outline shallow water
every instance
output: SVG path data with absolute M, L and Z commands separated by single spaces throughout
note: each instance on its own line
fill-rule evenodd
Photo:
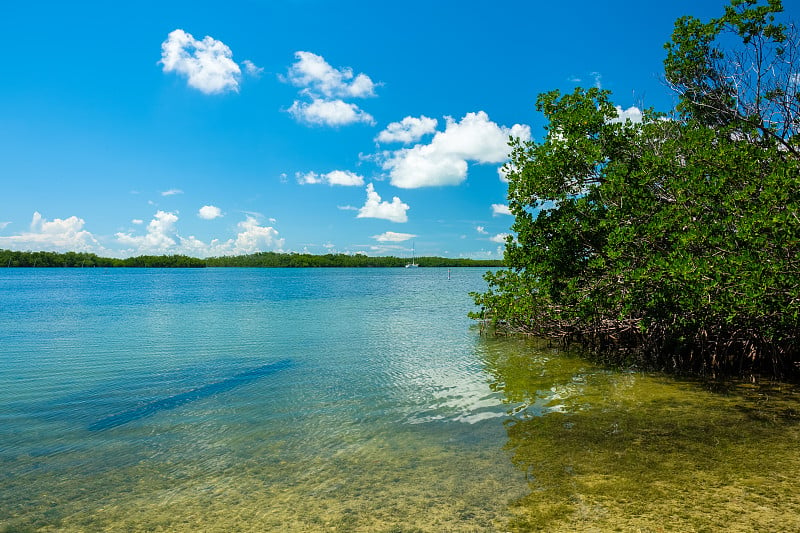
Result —
M 617 372 L 599 368 L 580 358 L 527 346 L 519 340 L 486 342 L 480 351 L 487 369 L 494 377 L 490 387 L 503 392 L 513 414 L 504 420 L 512 463 L 527 476 L 530 492 L 511 504 L 510 531 L 800 531 L 800 391 L 794 386 L 776 383 L 727 383 L 707 384 L 650 374 Z
M 482 337 L 465 315 L 472 307 L 467 292 L 484 288 L 479 269 L 421 269 L 206 269 L 202 270 L 0 269 L 0 530 L 85 531 L 103 530 L 220 531 L 433 531 L 621 530 L 626 531 L 800 530 L 799 400 L 793 387 L 739 385 L 712 391 L 703 385 L 651 375 L 612 372 L 530 341 Z

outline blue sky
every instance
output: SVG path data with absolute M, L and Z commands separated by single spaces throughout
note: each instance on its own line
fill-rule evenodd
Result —
M 409 255 L 413 244 L 417 255 L 484 258 L 502 257 L 502 239 L 513 221 L 506 208 L 506 186 L 498 170 L 506 158 L 508 134 L 542 139 L 544 122 L 533 106 L 538 93 L 554 89 L 570 91 L 577 85 L 608 88 L 622 111 L 635 115 L 639 107 L 670 110 L 675 100 L 661 80 L 664 47 L 676 18 L 687 13 L 704 19 L 721 14 L 724 1 L 628 2 L 440 1 L 374 2 L 303 0 L 229 2 L 13 2 L 3 7 L 0 28 L 5 40 L 0 104 L 0 248 L 23 250 L 87 251 L 109 256 L 183 253 L 200 257 L 265 251 Z

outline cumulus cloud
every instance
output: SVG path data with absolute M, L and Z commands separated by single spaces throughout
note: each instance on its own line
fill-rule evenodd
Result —
M 492 210 L 494 216 L 503 215 L 512 215 L 509 206 L 505 204 L 492 204 Z
M 161 195 L 167 197 L 165 196 L 170 196 L 174 195 L 183 194 L 183 191 L 179 189 L 172 189 L 165 191 L 161 192 Z
M 264 68 L 256 66 L 252 61 L 248 60 L 243 60 L 242 65 L 244 66 L 245 72 L 249 75 L 257 78 L 260 77 L 264 70 Z
M 85 221 L 79 217 L 71 216 L 65 219 L 56 218 L 50 221 L 46 219 L 38 212 L 34 212 L 28 232 L 4 237 L 0 237 L 0 248 L 21 250 L 72 251 L 99 253 L 103 251 L 102 247 L 93 235 L 88 231 L 84 229 Z
M 484 111 L 466 114 L 460 122 L 446 116 L 446 130 L 437 132 L 429 144 L 420 144 L 384 154 L 383 168 L 389 171 L 392 185 L 402 188 L 415 188 L 429 186 L 458 185 L 467 178 L 468 162 L 484 164 L 501 163 L 506 161 L 510 150 L 508 144 L 509 137 L 518 137 L 524 140 L 530 140 L 530 126 L 517 124 L 509 128 L 500 126 L 490 120 Z
M 641 123 L 643 119 L 643 115 L 641 110 L 634 106 L 632 106 L 624 110 L 618 104 L 616 107 L 617 117 L 608 121 L 611 123 L 624 123 L 629 120 L 634 124 Z
M 294 54 L 297 60 L 290 68 L 287 75 L 282 80 L 301 88 L 299 93 L 307 100 L 296 100 L 288 110 L 295 119 L 306 124 L 337 127 L 357 123 L 375 124 L 373 117 L 359 108 L 356 104 L 345 102 L 346 99 L 371 97 L 375 95 L 376 84 L 365 74 L 361 73 L 355 75 L 352 69 L 348 67 L 338 69 L 331 66 L 322 56 L 307 51 L 299 51 Z
M 291 83 L 306 90 L 328 98 L 346 98 L 351 97 L 360 98 L 374 96 L 375 85 L 369 77 L 362 73 L 354 75 L 353 70 L 348 67 L 337 69 L 331 66 L 322 56 L 306 51 L 299 51 L 294 54 L 297 60 L 290 68 L 286 79 Z
M 427 117 L 423 115 L 418 118 L 409 116 L 404 118 L 402 121 L 390 123 L 383 131 L 379 133 L 375 140 L 380 143 L 401 142 L 406 144 L 418 141 L 422 137 L 435 131 L 438 124 L 438 120 Z
M 135 236 L 128 233 L 124 233 L 120 232 L 116 234 L 117 241 L 124 246 L 129 246 L 141 253 L 166 253 L 171 248 L 176 246 L 178 238 L 175 230 L 175 223 L 179 220 L 176 214 L 159 210 L 148 225 L 146 234 L 142 236 Z
M 478 226 L 477 225 L 476 230 L 479 234 L 484 234 L 482 235 L 488 234 L 484 226 Z
M 491 242 L 501 243 L 505 243 L 507 238 L 510 234 L 506 233 L 500 233 L 490 238 Z
M 367 199 L 364 206 L 360 208 L 357 218 L 377 218 L 402 223 L 408 221 L 407 211 L 410 207 L 395 196 L 391 202 L 383 201 L 377 192 L 375 192 L 373 184 L 369 183 L 366 189 L 367 195 Z
M 296 172 L 295 175 L 297 182 L 301 185 L 315 184 L 319 184 L 324 182 L 323 176 L 315 172 L 311 171 L 306 173 Z
M 324 174 L 318 174 L 314 172 L 301 173 L 299 172 L 295 174 L 298 183 L 302 185 L 309 184 L 315 184 L 326 183 L 331 186 L 335 185 L 346 186 L 361 186 L 365 183 L 363 177 L 350 171 L 335 170 Z
M 148 225 L 146 235 L 133 235 L 129 233 L 116 233 L 118 243 L 129 247 L 126 252 L 134 254 L 156 254 L 177 253 L 200 257 L 249 254 L 270 249 L 281 250 L 284 244 L 284 239 L 278 238 L 278 231 L 273 227 L 260 225 L 258 219 L 252 215 L 247 215 L 245 219 L 237 224 L 238 231 L 236 238 L 223 241 L 214 238 L 209 244 L 193 236 L 183 237 L 177 233 L 176 224 L 179 219 L 175 213 L 158 211 Z
M 288 111 L 298 121 L 313 125 L 330 126 L 336 127 L 361 122 L 371 125 L 375 123 L 373 117 L 359 108 L 356 104 L 348 103 L 341 100 L 325 100 L 314 97 L 311 102 L 295 101 Z
M 218 255 L 227 255 L 231 253 L 235 255 L 248 254 L 272 248 L 282 249 L 284 243 L 284 239 L 279 239 L 277 230 L 272 227 L 259 225 L 258 221 L 255 217 L 248 215 L 244 221 L 239 222 L 237 226 L 239 231 L 235 240 L 229 241 L 224 245 L 217 248 L 223 252 Z M 224 249 L 228 249 L 231 251 L 224 254 Z
M 508 172 L 505 165 L 497 168 L 497 170 L 498 176 L 500 180 L 501 181 L 505 183 L 509 183 Z
M 381 234 L 372 236 L 372 238 L 380 242 L 402 242 L 413 238 L 417 236 L 417 235 L 406 233 L 401 233 L 388 231 Z
M 330 185 L 353 186 L 361 186 L 365 183 L 363 177 L 350 171 L 335 170 L 324 175 L 325 179 Z
M 499 167 L 497 171 L 500 181 L 507 183 L 510 181 L 508 175 L 512 172 L 517 172 L 520 170 L 510 161 Z
M 215 94 L 229 91 L 238 92 L 241 70 L 238 64 L 233 61 L 231 49 L 222 42 L 207 36 L 201 41 L 196 39 L 190 34 L 181 29 L 176 29 L 169 34 L 167 39 L 162 44 L 162 63 L 164 72 L 176 72 L 187 77 L 189 86 L 199 90 L 206 94 Z
M 218 207 L 210 205 L 205 205 L 198 210 L 198 216 L 203 219 L 208 220 L 212 220 L 223 216 L 221 209 Z

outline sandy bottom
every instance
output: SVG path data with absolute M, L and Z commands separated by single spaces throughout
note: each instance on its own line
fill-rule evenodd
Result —
M 574 358 L 531 357 L 529 351 L 505 347 L 482 354 L 493 377 L 492 388 L 505 394 L 509 414 L 474 424 L 402 424 L 388 432 L 348 433 L 333 444 L 280 438 L 209 422 L 192 428 L 201 438 L 170 441 L 148 435 L 150 425 L 142 423 L 139 450 L 122 462 L 113 458 L 125 453 L 124 442 L 101 458 L 86 446 L 5 460 L 0 475 L 0 531 L 255 531 L 342 532 L 665 531 L 800 531 L 800 395 L 794 386 L 735 384 L 714 387 L 657 376 L 608 372 Z
M 423 531 L 499 531 L 506 526 L 509 499 L 522 497 L 528 491 L 524 476 L 512 466 L 504 449 L 482 449 L 474 443 L 442 442 L 441 435 L 412 426 L 387 438 L 374 438 L 370 442 L 350 444 L 312 456 L 302 456 L 280 442 L 254 446 L 233 456 L 222 453 L 216 456 L 206 455 L 198 461 L 182 460 L 170 452 L 161 452 L 127 467 L 75 474 L 70 479 L 46 472 L 39 473 L 32 463 L 15 482 L 6 479 L 5 493 L 27 494 L 25 501 L 2 500 L 4 518 L 0 519 L 0 531 Z M 80 454 L 74 454 L 75 463 L 81 462 Z

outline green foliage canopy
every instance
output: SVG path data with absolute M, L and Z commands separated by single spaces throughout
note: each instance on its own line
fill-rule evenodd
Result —
M 100 257 L 94 254 L 71 252 L 62 253 L 42 251 L 16 251 L 0 249 L 0 267 L 123 267 L 146 268 L 192 268 L 215 267 L 257 267 L 288 268 L 329 267 L 404 267 L 409 259 L 392 256 L 379 257 L 362 255 L 332 254 L 323 255 L 269 252 L 261 252 L 245 255 L 216 257 L 201 259 L 182 255 L 138 256 L 122 259 Z M 485 267 L 502 266 L 502 261 L 461 258 L 421 257 L 415 259 L 418 265 L 428 267 Z
M 767 372 L 780 375 L 796 371 L 800 358 L 800 167 L 797 132 L 800 74 L 794 27 L 776 24 L 773 17 L 781 8 L 779 1 L 734 0 L 722 18 L 704 24 L 688 16 L 678 20 L 665 63 L 666 78 L 679 94 L 678 114 L 670 117 L 646 109 L 641 123 L 622 122 L 607 90 L 579 89 L 563 95 L 556 91 L 540 95 L 536 105 L 549 121 L 546 138 L 541 143 L 512 141 L 508 197 L 516 235 L 506 243 L 506 270 L 486 274 L 490 290 L 473 296 L 483 311 L 473 316 L 491 319 L 497 328 L 580 343 L 616 362 L 707 373 Z M 740 65 L 743 58 L 767 58 L 784 70 Z M 741 77 L 761 70 L 760 81 L 748 87 Z M 740 46 L 727 53 L 718 43 L 730 44 L 736 38 Z

